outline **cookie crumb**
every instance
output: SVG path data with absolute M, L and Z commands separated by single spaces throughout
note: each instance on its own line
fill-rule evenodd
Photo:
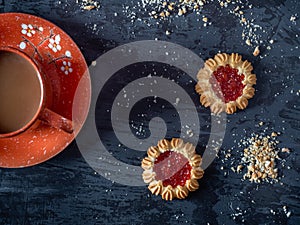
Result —
M 91 11 L 89 10 L 99 9 L 100 7 L 100 3 L 98 1 L 90 0 L 80 0 L 82 1 L 77 0 L 76 3 L 81 4 L 81 8 L 84 10 Z
M 97 62 L 96 61 L 92 61 L 91 65 L 94 66 L 96 66 Z
M 288 148 L 283 148 L 282 147 L 281 152 L 287 153 L 290 153 L 290 149 Z
M 236 172 L 239 173 L 242 171 L 243 167 L 242 165 L 238 165 L 236 169 Z
M 291 211 L 288 211 L 287 206 L 284 205 L 283 208 L 284 213 L 285 213 L 287 218 L 289 218 L 291 215 Z
M 87 5 L 89 6 L 84 6 L 83 8 L 84 10 L 88 10 L 88 11 L 96 8 L 96 6 L 92 5 Z
M 290 18 L 291 23 L 292 22 L 296 22 L 294 21 L 298 18 L 294 15 L 293 14 Z
M 248 179 L 251 182 L 259 183 L 263 181 L 270 182 L 268 183 L 278 182 L 278 169 L 276 163 L 280 158 L 278 154 L 280 152 L 276 146 L 278 142 L 269 136 L 271 135 L 265 135 L 251 134 L 253 135 L 242 142 L 245 147 L 243 152 L 243 156 L 241 162 L 238 166 L 236 171 L 238 172 L 242 170 L 244 165 L 247 170 L 243 177 L 244 180 Z
M 254 56 L 258 56 L 260 53 L 259 46 L 255 46 L 257 47 L 255 48 L 253 54 Z
M 248 39 L 244 42 L 249 46 L 251 46 L 251 42 L 250 39 Z

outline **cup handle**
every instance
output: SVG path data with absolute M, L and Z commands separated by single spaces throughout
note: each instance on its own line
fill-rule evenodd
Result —
M 41 120 L 54 127 L 62 130 L 66 132 L 71 134 L 74 130 L 72 121 L 68 119 L 67 119 L 60 115 L 47 108 L 45 108 L 42 112 L 39 118 Z

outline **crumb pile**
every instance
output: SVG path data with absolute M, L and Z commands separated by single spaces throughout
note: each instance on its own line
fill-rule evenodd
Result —
M 272 138 L 278 135 L 274 131 L 271 136 L 266 136 L 264 137 L 260 135 L 254 135 L 250 138 L 243 141 L 243 145 L 247 145 L 243 152 L 242 163 L 246 165 L 247 171 L 244 175 L 244 179 L 248 179 L 252 182 L 259 182 L 270 179 L 277 181 L 278 173 L 278 169 L 275 161 L 280 159 L 278 155 L 279 150 L 276 147 L 277 142 Z M 243 165 L 238 165 L 237 172 L 240 172 Z
M 246 170 L 243 176 L 243 180 L 248 180 L 252 182 L 259 183 L 263 181 L 271 183 L 278 182 L 280 178 L 279 176 L 278 169 L 279 164 L 282 160 L 279 155 L 279 152 L 286 153 L 290 153 L 290 150 L 287 148 L 283 148 L 280 150 L 277 146 L 279 142 L 276 138 L 280 133 L 273 132 L 269 135 L 263 134 L 252 134 L 251 137 L 243 139 L 239 144 L 240 147 L 243 147 L 243 151 L 237 167 L 231 167 L 232 172 L 240 173 Z M 228 158 L 228 154 L 226 154 L 227 159 Z

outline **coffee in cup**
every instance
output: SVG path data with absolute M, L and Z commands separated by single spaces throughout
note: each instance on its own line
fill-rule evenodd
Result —
M 47 108 L 46 109 L 47 96 L 47 92 L 45 89 L 45 82 L 35 64 L 26 56 L 21 53 L 14 50 L 0 50 L 0 137 L 7 137 L 15 135 L 27 129 L 38 119 L 43 121 L 49 125 L 65 131 L 69 133 L 73 133 L 72 121 L 69 120 Z
M 8 133 L 16 131 L 22 128 L 32 120 L 37 114 L 42 103 L 42 99 L 43 89 L 38 74 L 38 72 L 30 62 L 19 54 L 7 51 L 0 51 L 0 133 Z

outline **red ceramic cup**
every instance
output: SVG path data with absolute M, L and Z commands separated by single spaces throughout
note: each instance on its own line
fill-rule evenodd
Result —
M 6 47 L 0 47 L 0 138 L 5 137 L 9 137 L 17 135 L 26 130 L 38 120 L 41 120 L 49 125 L 62 130 L 68 133 L 73 133 L 73 122 L 48 108 L 51 104 L 52 94 L 47 78 L 41 68 L 31 59 L 22 52 L 17 49 Z
M 50 159 L 65 149 L 75 138 L 83 126 L 88 113 L 91 96 L 91 82 L 87 65 L 81 52 L 74 41 L 62 30 L 54 24 L 39 17 L 20 13 L 0 13 L 0 28 L 1 32 L 0 39 L 0 167 L 13 168 L 32 166 Z M 11 62 L 14 58 L 16 61 Z

